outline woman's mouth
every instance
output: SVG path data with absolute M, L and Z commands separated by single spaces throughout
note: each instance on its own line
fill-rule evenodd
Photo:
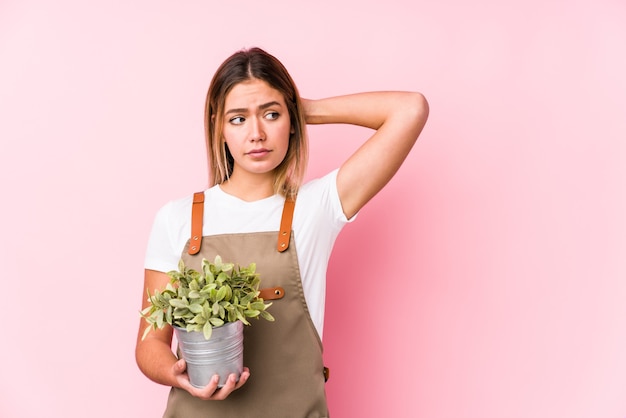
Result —
M 246 154 L 252 157 L 258 158 L 263 157 L 270 153 L 270 150 L 263 148 L 258 148 L 260 149 L 255 149 L 248 152 Z

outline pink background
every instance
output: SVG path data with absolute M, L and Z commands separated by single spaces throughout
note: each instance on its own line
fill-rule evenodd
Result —
M 4 335 L 1 340 L 0 417 L 157 417 L 162 412 L 167 390 L 145 379 L 135 366 L 133 353 L 141 291 L 145 244 L 155 211 L 166 201 L 206 187 L 202 118 L 204 97 L 211 75 L 222 60 L 240 47 L 261 45 L 287 65 L 305 97 L 313 98 L 365 90 L 394 89 L 423 91 L 431 103 L 431 117 L 412 154 L 389 186 L 370 203 L 340 237 L 330 265 L 324 354 L 332 375 L 327 387 L 332 417 L 625 418 L 626 408 L 626 5 L 622 0 L 432 1 L 386 0 L 252 1 L 164 1 L 0 0 L 0 173 L 2 184 L 1 256 Z M 364 129 L 342 126 L 312 127 L 310 177 L 321 175 L 341 163 L 370 133 Z

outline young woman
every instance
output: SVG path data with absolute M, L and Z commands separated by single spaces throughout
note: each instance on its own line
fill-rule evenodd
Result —
M 172 387 L 164 417 L 328 417 L 324 386 L 321 339 L 323 322 L 326 270 L 333 244 L 340 231 L 393 176 L 413 146 L 427 119 L 428 105 L 422 94 L 407 92 L 372 92 L 315 100 L 303 100 L 286 69 L 275 57 L 258 48 L 236 52 L 219 67 L 210 84 L 206 102 L 205 123 L 211 187 L 198 198 L 189 197 L 168 203 L 157 214 L 147 249 L 144 292 L 164 288 L 169 279 L 165 272 L 176 269 L 181 257 L 189 267 L 199 269 L 201 258 L 212 260 L 218 253 L 224 260 L 245 266 L 255 261 L 263 288 L 280 288 L 284 290 L 273 302 L 271 310 L 276 322 L 258 321 L 245 329 L 244 372 L 239 376 L 232 375 L 223 387 L 217 389 L 217 378 L 201 390 L 192 386 L 186 374 L 186 363 L 172 354 L 172 328 L 151 332 L 142 340 L 146 323 L 141 320 L 136 347 L 136 357 L 139 368 L 150 380 Z M 326 124 L 330 123 L 352 124 L 374 129 L 374 133 L 341 167 L 316 180 L 301 185 L 307 160 L 306 124 Z M 192 224 L 192 206 L 205 208 L 202 216 Z M 202 231 L 192 236 L 192 227 Z

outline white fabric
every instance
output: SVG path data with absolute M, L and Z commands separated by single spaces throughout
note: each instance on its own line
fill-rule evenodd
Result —
M 326 279 L 327 265 L 336 238 L 345 224 L 356 218 L 346 219 L 341 206 L 336 187 L 337 169 L 321 178 L 310 181 L 301 187 L 297 197 L 292 227 L 305 297 L 313 322 L 321 339 L 323 331 Z M 228 233 L 249 233 L 279 230 L 284 200 L 282 196 L 276 195 L 255 202 L 247 202 L 226 193 L 217 185 L 205 191 L 205 205 L 203 235 L 207 236 Z M 176 270 L 185 244 L 190 237 L 192 196 L 166 203 L 157 213 L 149 240 L 145 260 L 144 268 L 164 272 Z

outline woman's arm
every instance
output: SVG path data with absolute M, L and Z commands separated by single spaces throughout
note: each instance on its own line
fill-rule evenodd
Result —
M 384 187 L 397 171 L 414 145 L 426 122 L 429 110 L 427 101 L 422 94 L 409 92 L 370 92 L 316 100 L 303 100 L 307 124 L 329 124 L 333 123 L 350 124 L 371 128 L 377 130 L 340 168 L 337 178 L 337 187 L 343 210 L 347 218 L 351 218 L 375 195 Z
M 135 354 L 137 363 L 140 369 L 147 377 L 156 382 L 164 385 L 175 386 L 176 384 L 174 377 L 171 370 L 177 359 L 172 352 L 171 348 L 172 340 L 172 328 L 167 326 L 159 330 L 151 330 L 143 340 L 142 337 L 148 324 L 143 318 L 141 318 L 137 338 Z M 167 274 L 152 270 L 145 270 L 144 284 L 142 304 L 142 310 L 148 306 L 147 293 L 152 294 L 155 289 L 163 290 L 170 279 Z
M 186 373 L 186 365 L 183 359 L 178 360 L 171 349 L 173 329 L 167 325 L 162 329 L 152 330 L 142 339 L 145 329 L 149 324 L 141 317 L 138 333 L 135 354 L 137 364 L 142 372 L 150 379 L 161 384 L 181 388 L 187 391 L 194 396 L 207 400 L 218 400 L 226 398 L 234 390 L 244 385 L 249 376 L 249 370 L 245 368 L 237 383 L 235 374 L 230 376 L 228 381 L 220 390 L 216 389 L 220 379 L 216 376 L 205 388 L 198 389 L 192 386 Z M 148 306 L 147 292 L 153 293 L 155 289 L 164 289 L 170 279 L 167 274 L 152 270 L 145 270 L 142 310 Z

